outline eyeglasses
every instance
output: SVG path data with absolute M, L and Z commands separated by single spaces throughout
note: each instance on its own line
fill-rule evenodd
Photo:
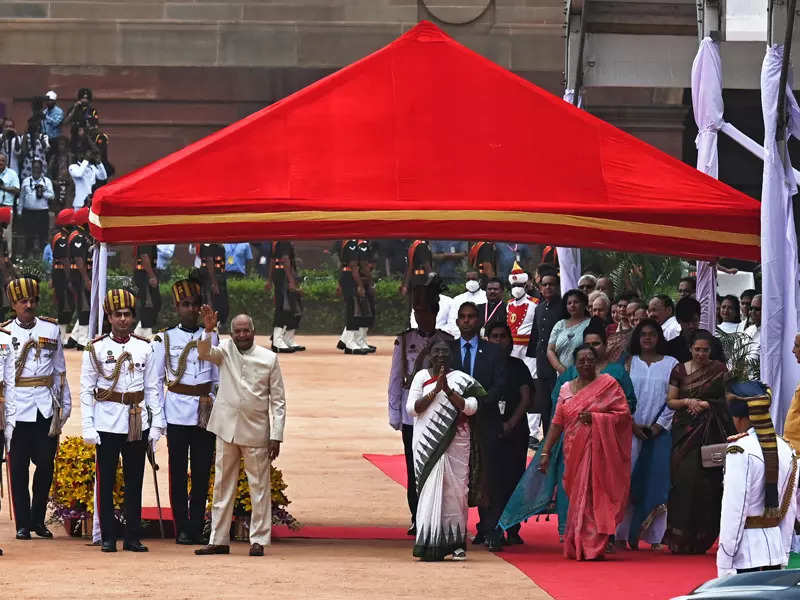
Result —
M 555 287 L 555 285 L 554 283 L 546 282 L 548 283 L 543 282 L 541 284 L 540 282 L 540 287 Z

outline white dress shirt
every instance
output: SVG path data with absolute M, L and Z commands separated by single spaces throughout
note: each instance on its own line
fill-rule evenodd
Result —
M 53 376 L 53 386 L 19 387 L 15 389 L 16 413 L 16 422 L 37 422 L 37 410 L 45 418 L 50 418 L 53 414 L 53 395 L 62 394 L 62 424 L 69 417 L 71 410 L 71 397 L 68 383 L 64 377 L 62 392 L 62 376 L 66 371 L 60 331 L 57 323 L 36 317 L 33 326 L 27 329 L 21 326 L 18 319 L 14 319 L 3 326 L 10 334 L 15 361 L 20 360 L 23 347 L 32 339 L 37 345 L 29 350 L 20 377 L 42 377 Z
M 2 382 L 4 386 L 4 399 L 3 406 L 6 425 L 5 432 L 5 441 L 8 446 L 12 436 L 16 421 L 16 398 L 14 382 L 15 374 L 15 357 L 11 343 L 11 335 L 3 330 L 0 330 L 0 361 L 2 361 Z
M 0 180 L 4 187 L 16 188 L 20 189 L 20 184 L 17 172 L 7 166 L 0 174 Z M 5 191 L 0 191 L 0 205 L 5 206 L 13 206 L 15 197 L 13 193 Z
M 54 199 L 54 191 L 52 182 L 49 178 L 42 176 L 35 180 L 32 175 L 23 180 L 20 192 L 21 203 L 19 203 L 20 213 L 22 209 L 33 210 L 47 210 L 49 207 L 49 200 Z M 42 197 L 38 197 L 36 190 L 37 185 L 41 185 L 45 188 Z
M 788 484 L 792 486 L 788 511 L 778 526 L 770 528 L 745 528 L 745 519 L 750 516 L 760 516 L 764 513 L 765 498 L 765 470 L 763 454 L 754 429 L 750 427 L 746 436 L 730 443 L 726 456 L 717 562 L 718 576 L 733 574 L 736 570 L 788 564 L 792 536 L 796 513 L 797 474 L 791 479 L 794 452 L 782 438 L 777 438 L 779 463 L 778 486 L 778 500 L 780 507 Z M 742 451 L 730 452 L 735 445 Z
M 85 204 L 87 198 L 92 192 L 94 186 L 97 181 L 107 179 L 107 174 L 102 161 L 96 165 L 90 164 L 86 159 L 81 162 L 70 165 L 68 169 L 75 185 L 75 191 L 73 203 L 73 208 L 82 208 Z
M 681 332 L 681 327 L 675 317 L 671 316 L 666 320 L 661 325 L 666 341 L 669 341 L 677 337 Z
M 165 428 L 159 396 L 157 371 L 151 346 L 147 340 L 133 335 L 124 343 L 118 342 L 107 334 L 94 340 L 84 351 L 81 372 L 81 389 L 80 394 L 82 413 L 82 425 L 84 438 L 92 437 L 94 431 L 121 434 L 127 434 L 129 422 L 129 406 L 116 402 L 108 401 L 100 402 L 95 400 L 95 392 L 98 388 L 122 393 L 144 391 L 144 398 L 138 405 L 141 410 L 142 432 L 151 426 L 147 408 L 151 410 L 153 426 Z M 117 361 L 125 351 L 131 354 L 131 362 L 126 361 L 122 366 L 117 383 L 112 387 L 111 377 Z M 90 354 L 93 350 L 104 373 L 99 373 Z
M 439 296 L 439 308 L 437 314 L 435 327 L 438 329 L 445 330 L 450 317 L 450 315 L 452 308 L 452 299 L 448 296 L 441 294 Z M 410 317 L 410 324 L 411 328 L 417 328 L 418 326 L 413 309 L 411 310 Z
M 165 390 L 165 379 L 174 379 L 174 373 L 178 368 L 179 358 L 187 344 L 202 337 L 202 327 L 192 332 L 178 325 L 155 336 L 152 343 L 154 362 L 157 374 L 160 400 L 165 419 L 168 424 L 193 426 L 198 424 L 198 412 L 199 396 L 189 396 Z M 218 367 L 211 362 L 200 360 L 197 349 L 193 348 L 187 355 L 185 371 L 180 380 L 180 384 L 197 385 L 210 382 L 218 384 Z M 212 345 L 216 346 L 220 342 L 215 332 L 212 336 Z M 166 342 L 168 338 L 169 344 L 169 356 L 166 355 Z M 167 372 L 167 359 L 169 360 L 170 372 Z

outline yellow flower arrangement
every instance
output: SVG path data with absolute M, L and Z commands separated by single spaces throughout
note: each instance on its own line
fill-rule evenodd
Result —
M 91 517 L 93 509 L 95 484 L 95 448 L 84 442 L 81 437 L 68 436 L 59 445 L 55 460 L 54 476 L 49 499 L 54 518 L 62 522 L 67 519 L 81 519 Z M 118 464 L 114 489 L 114 509 L 119 510 L 124 502 L 123 470 Z

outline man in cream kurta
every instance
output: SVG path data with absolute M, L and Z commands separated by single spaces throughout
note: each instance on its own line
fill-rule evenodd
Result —
M 197 550 L 196 554 L 229 554 L 229 533 L 237 487 L 240 457 L 243 457 L 252 503 L 250 528 L 251 556 L 263 556 L 263 546 L 270 544 L 271 516 L 270 475 L 270 462 L 278 456 L 283 435 L 285 415 L 285 401 L 282 377 L 276 354 L 255 344 L 252 320 L 246 315 L 240 315 L 231 320 L 231 338 L 225 340 L 215 347 L 211 345 L 211 336 L 217 322 L 217 314 L 206 304 L 200 309 L 205 331 L 198 343 L 198 355 L 200 359 L 210 361 L 219 367 L 219 386 L 207 429 L 217 435 L 211 533 L 209 545 Z

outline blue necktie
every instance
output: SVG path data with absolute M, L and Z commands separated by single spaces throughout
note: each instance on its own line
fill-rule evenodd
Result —
M 464 359 L 463 361 L 465 369 L 471 377 L 472 373 L 471 346 L 471 342 L 465 342 Z

